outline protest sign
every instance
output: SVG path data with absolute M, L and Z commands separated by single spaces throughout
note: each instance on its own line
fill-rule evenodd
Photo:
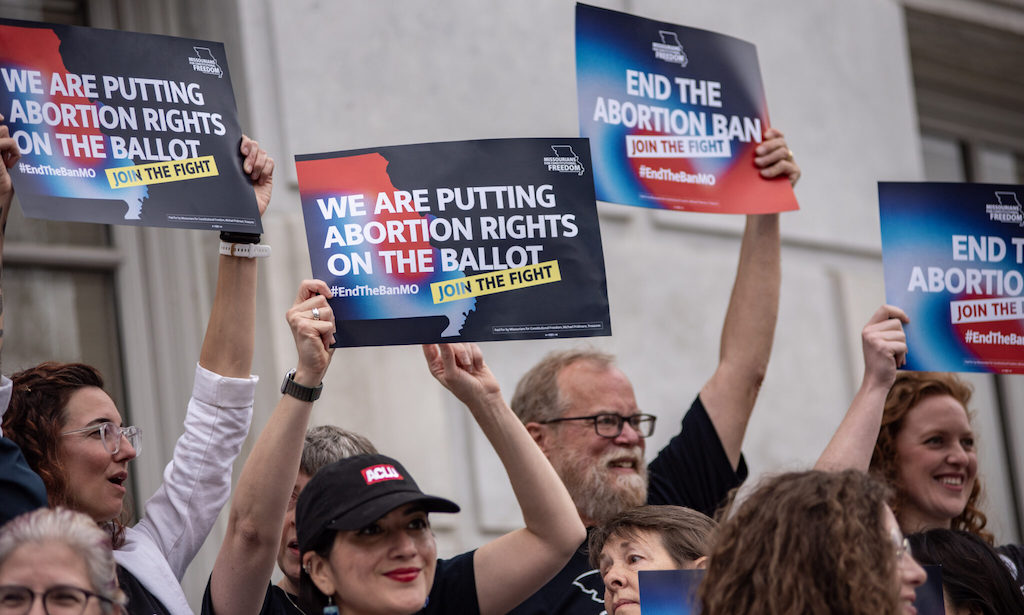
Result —
M 0 113 L 21 150 L 22 158 L 10 171 L 25 215 L 44 219 L 235 231 L 257 233 L 263 231 L 252 187 L 241 167 L 239 148 L 241 135 L 224 48 L 220 43 L 126 32 L 0 19 Z
M 705 574 L 704 569 L 689 569 L 685 570 L 639 570 L 638 577 L 640 604 L 640 611 L 646 615 L 700 615 L 700 606 L 697 597 L 698 587 Z
M 577 90 L 581 136 L 590 138 L 594 154 L 596 195 L 599 200 L 651 208 L 723 213 L 766 213 L 798 209 L 789 181 L 782 177 L 764 181 L 754 163 L 754 151 L 769 123 L 755 46 L 747 42 L 712 32 L 646 19 L 614 11 L 576 4 L 576 44 Z
M 908 347 L 907 369 L 916 370 L 1024 373 L 1024 211 L 1024 186 L 952 183 L 878 183 L 884 271 L 887 302 L 905 309 L 911 321 L 906 327 Z
M 705 575 L 705 569 L 690 569 L 688 570 L 639 570 L 638 578 L 641 612 L 645 615 L 699 615 L 701 610 L 697 594 L 698 588 Z M 920 615 L 943 615 L 944 611 L 942 588 L 941 566 L 925 565 L 923 567 L 927 575 L 925 583 L 915 589 L 914 607 Z
M 943 597 L 942 576 L 942 565 L 921 565 L 926 573 L 926 579 L 923 584 L 915 588 L 915 599 L 913 603 L 918 615 L 954 615 L 946 613 Z
M 295 156 L 313 275 L 326 281 L 333 291 L 330 302 L 337 321 L 337 346 L 352 346 L 611 335 L 603 258 L 593 190 L 588 143 L 583 139 L 509 139 L 423 144 Z

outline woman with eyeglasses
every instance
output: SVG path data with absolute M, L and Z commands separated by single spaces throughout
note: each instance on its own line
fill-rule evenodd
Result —
M 812 471 L 783 474 L 765 479 L 742 501 L 732 501 L 716 533 L 705 577 L 699 591 L 703 615 L 788 615 L 796 613 L 827 613 L 831 615 L 914 615 L 915 588 L 924 583 L 926 574 L 909 553 L 908 546 L 887 503 L 890 493 L 884 485 L 864 473 L 850 470 L 836 473 Z
M 22 515 L 0 528 L 0 615 L 26 615 L 31 612 L 53 615 L 119 615 L 127 599 L 117 583 L 116 567 L 110 545 L 110 537 L 87 515 L 63 508 L 41 509 Z
M 192 611 L 179 582 L 212 528 L 230 492 L 232 464 L 240 451 L 251 419 L 256 379 L 250 375 L 254 340 L 257 263 L 222 245 L 218 268 L 217 287 L 184 424 L 184 432 L 175 445 L 172 459 L 165 469 L 163 483 L 147 501 L 139 522 L 130 528 L 124 525 L 130 515 L 124 505 L 131 461 L 139 452 L 140 434 L 138 428 L 124 425 L 121 413 L 103 387 L 103 381 L 96 369 L 83 364 L 47 362 L 17 373 L 0 382 L 0 401 L 9 390 L 10 402 L 3 415 L 2 434 L 17 443 L 31 468 L 44 480 L 50 506 L 63 506 L 85 513 L 109 533 L 118 565 L 118 576 L 132 613 L 190 615 Z M 266 210 L 271 195 L 274 162 L 256 142 L 243 136 L 240 146 L 242 168 L 252 181 L 260 215 Z M 0 177 L 0 205 L 9 207 L 12 191 L 4 168 Z M 222 244 L 254 239 L 235 235 L 223 236 Z M 0 149 L 15 147 L 14 143 L 0 142 Z

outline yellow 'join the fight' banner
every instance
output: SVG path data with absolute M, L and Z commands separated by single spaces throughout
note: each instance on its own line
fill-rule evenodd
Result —
M 185 180 L 219 175 L 214 156 L 203 156 L 195 158 L 108 169 L 106 171 L 107 180 L 111 188 L 121 188 Z
M 437 304 L 477 296 L 496 293 L 560 281 L 561 277 L 557 259 L 526 266 L 481 274 L 433 283 L 430 285 L 433 303 Z

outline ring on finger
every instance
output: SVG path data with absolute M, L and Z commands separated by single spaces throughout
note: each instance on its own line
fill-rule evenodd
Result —
M 790 161 L 794 161 L 794 153 L 791 149 L 787 148 L 787 154 L 786 159 Z
M 322 318 L 320 318 L 320 313 L 319 308 L 315 307 L 313 307 L 311 311 L 312 313 L 312 319 L 318 321 Z

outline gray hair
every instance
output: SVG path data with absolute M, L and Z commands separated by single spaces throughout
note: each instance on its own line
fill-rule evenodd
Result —
M 114 604 L 124 607 L 128 600 L 118 584 L 110 534 L 101 529 L 88 515 L 60 507 L 52 509 L 43 508 L 24 514 L 10 521 L 0 529 L 0 566 L 20 547 L 27 544 L 36 544 L 55 542 L 66 546 L 82 558 L 94 593 L 110 601 L 99 600 L 102 613 L 109 615 L 114 611 Z
M 321 425 L 309 429 L 306 433 L 300 464 L 300 471 L 308 476 L 312 477 L 322 467 L 341 459 L 361 454 L 378 454 L 377 450 L 367 438 L 361 435 L 333 425 Z
M 577 348 L 572 350 L 553 352 L 546 355 L 521 378 L 517 385 L 510 403 L 511 408 L 523 423 L 536 422 L 560 418 L 566 408 L 566 401 L 562 398 L 557 381 L 559 373 L 564 369 L 574 363 L 583 361 L 592 363 L 601 368 L 607 368 L 614 365 L 614 355 L 589 348 Z

